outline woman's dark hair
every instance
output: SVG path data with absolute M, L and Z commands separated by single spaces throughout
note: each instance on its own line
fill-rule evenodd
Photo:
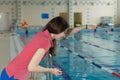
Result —
M 59 16 L 56 17 L 49 21 L 43 30 L 44 32 L 44 30 L 48 30 L 49 32 L 54 34 L 58 34 L 65 31 L 69 26 L 66 20 Z M 50 48 L 49 53 L 54 56 L 55 55 L 56 41 L 54 38 L 53 43 L 54 46 Z

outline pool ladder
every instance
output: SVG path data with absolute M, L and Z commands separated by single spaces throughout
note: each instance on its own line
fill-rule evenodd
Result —
M 39 73 L 32 72 L 29 78 L 29 80 L 53 80 L 53 76 L 52 73 L 46 73 L 41 76 L 43 77 L 37 78 L 37 74 Z M 49 67 L 52 68 L 52 57 L 49 53 L 46 57 L 46 65 L 49 69 Z

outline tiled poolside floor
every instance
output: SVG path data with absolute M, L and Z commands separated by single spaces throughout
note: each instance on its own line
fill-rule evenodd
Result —
M 6 34 L 10 34 L 10 32 L 6 32 L 4 33 L 0 33 L 0 73 L 2 69 L 9 63 L 10 59 L 10 48 L 9 35 Z

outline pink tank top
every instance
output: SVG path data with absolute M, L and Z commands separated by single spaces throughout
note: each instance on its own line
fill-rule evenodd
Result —
M 21 80 L 28 80 L 29 72 L 27 68 L 29 63 L 31 60 L 33 56 L 38 48 L 42 48 L 46 50 L 46 55 L 47 53 L 49 49 L 49 48 L 53 46 L 52 39 L 49 32 L 48 31 L 48 30 L 43 31 L 45 32 L 38 32 L 25 46 L 19 55 L 18 55 L 10 62 L 6 68 L 7 72 L 9 76 L 10 77 L 14 75 L 15 78 Z

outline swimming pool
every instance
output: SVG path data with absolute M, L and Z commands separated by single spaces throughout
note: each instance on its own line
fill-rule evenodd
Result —
M 74 35 L 69 36 L 66 40 L 63 39 L 59 41 L 58 42 L 57 50 L 56 51 L 57 55 L 54 57 L 53 58 L 53 67 L 59 68 L 63 71 L 63 75 L 59 76 L 53 76 L 53 80 L 119 80 L 120 78 L 120 50 L 119 45 L 120 47 L 120 29 L 118 28 L 114 28 L 116 29 L 112 30 L 109 28 L 104 28 L 106 29 L 88 30 L 83 30 L 80 32 Z M 31 39 L 34 34 L 30 35 L 27 37 L 22 35 L 22 38 L 26 44 L 30 39 Z
M 55 77 L 55 75 L 53 80 L 119 80 L 120 78 L 120 47 L 119 49 L 120 43 L 120 32 L 118 31 L 104 30 L 102 31 L 98 30 L 98 32 L 91 31 L 85 32 L 82 33 L 82 32 L 76 34 L 69 37 L 68 39 L 59 41 L 59 45 L 57 49 L 57 55 L 55 58 L 54 56 L 53 65 L 56 67 L 62 68 L 63 72 L 63 75 L 60 77 Z

